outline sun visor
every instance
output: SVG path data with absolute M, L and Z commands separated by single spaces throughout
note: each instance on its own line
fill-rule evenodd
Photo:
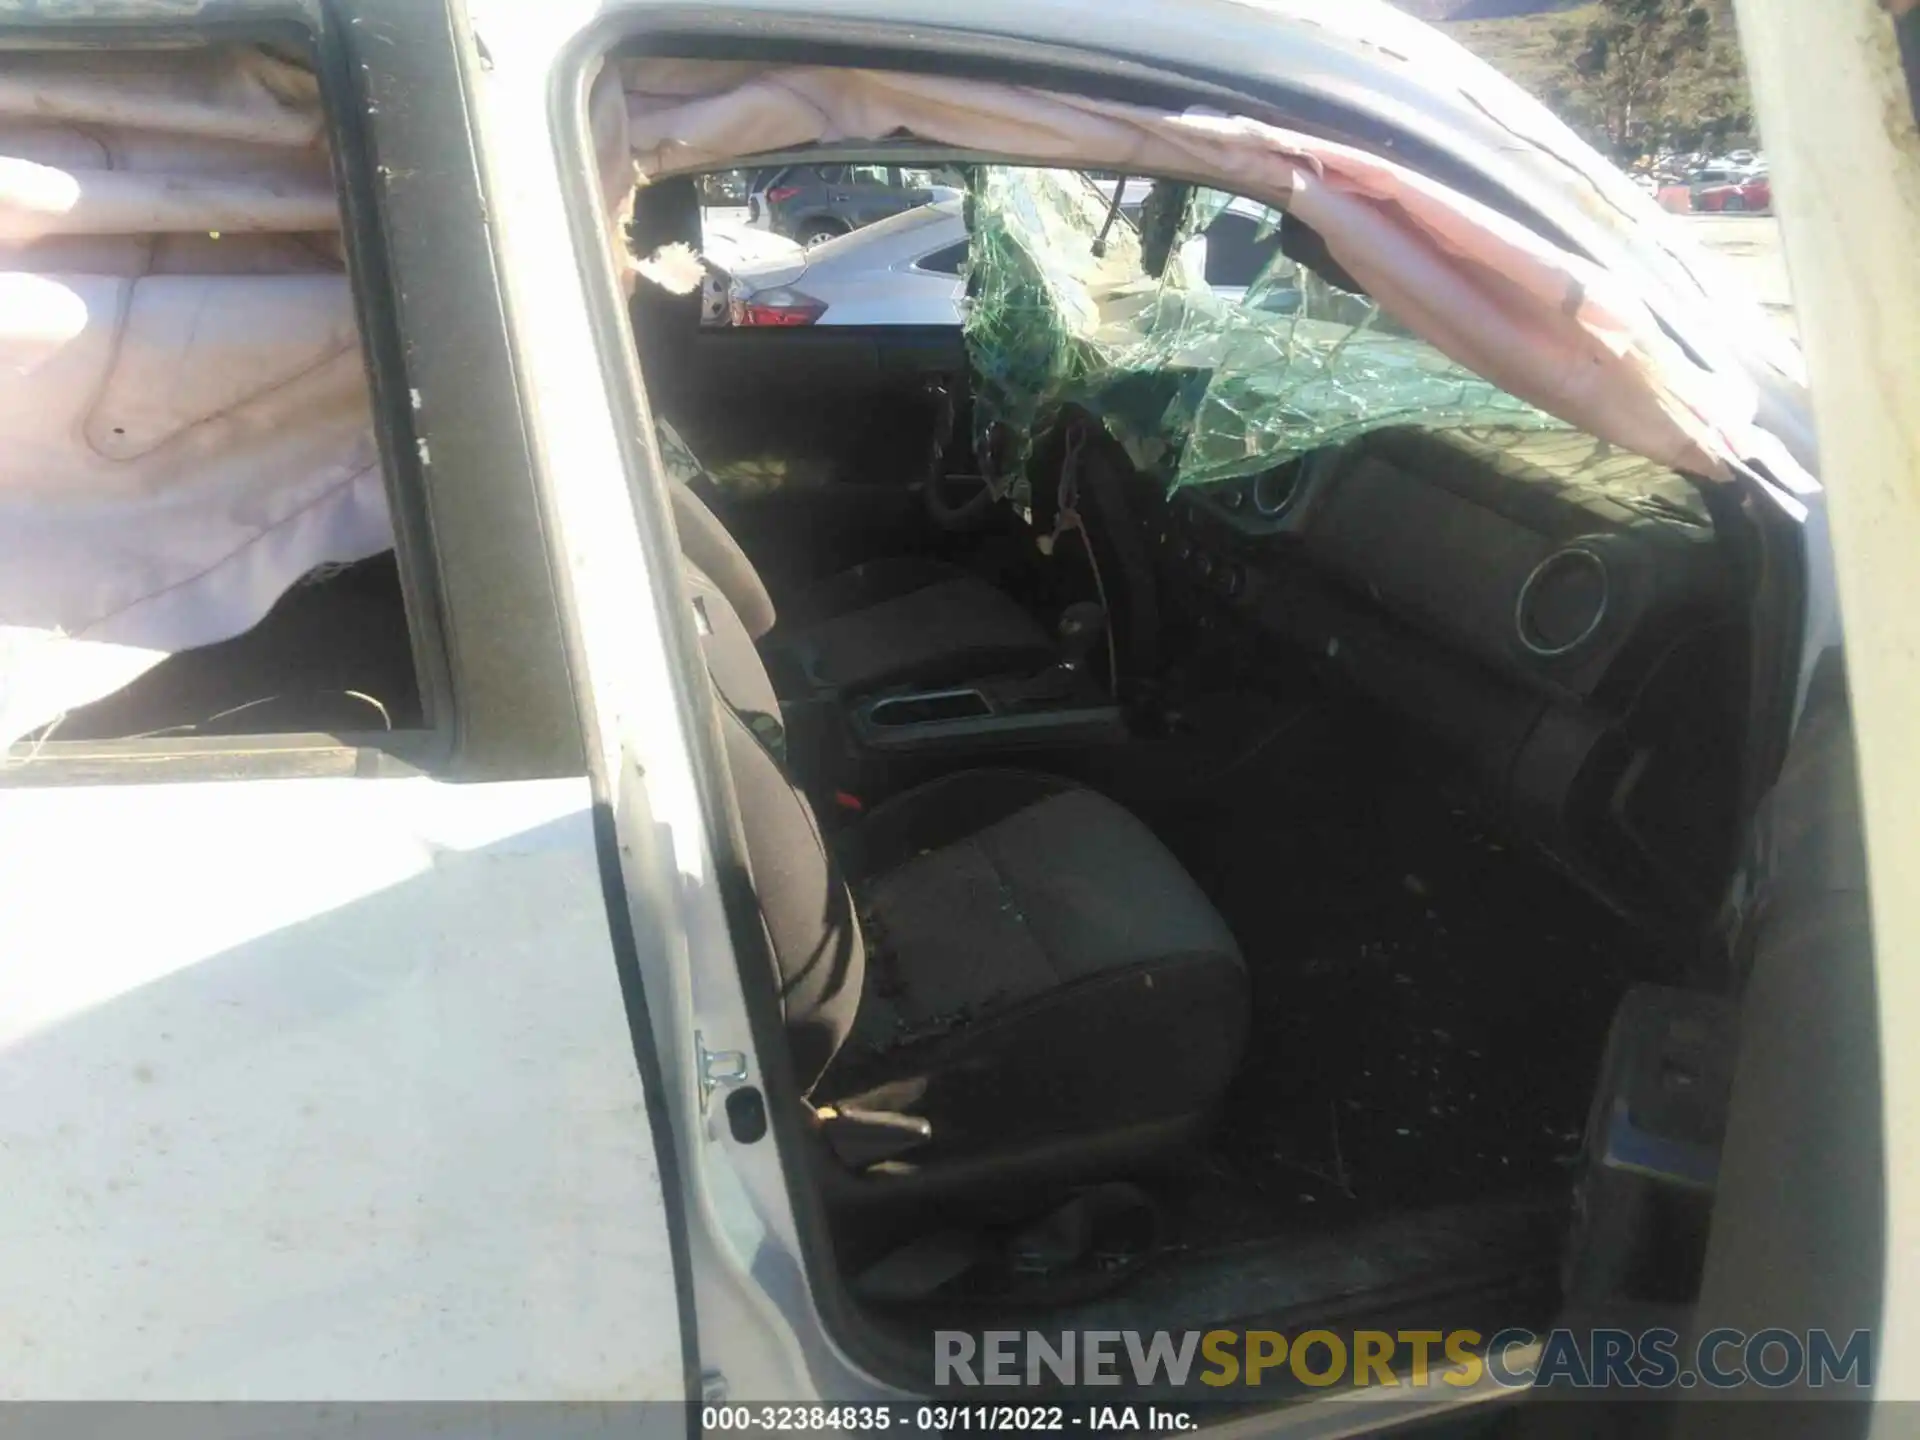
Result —
M 1600 268 L 1478 202 L 1379 156 L 1246 118 L 1196 111 L 1182 113 L 997 83 L 867 70 L 642 59 L 623 62 L 630 136 L 643 177 L 730 167 L 750 156 L 824 142 L 876 141 L 906 136 L 1012 161 L 1180 177 L 1273 205 L 1294 214 L 1324 241 L 1328 253 L 1393 319 L 1461 366 L 1561 420 L 1656 462 L 1711 479 L 1728 480 L 1763 443 L 1752 431 L 1757 397 L 1744 379 L 1717 376 L 1692 363 L 1635 293 Z

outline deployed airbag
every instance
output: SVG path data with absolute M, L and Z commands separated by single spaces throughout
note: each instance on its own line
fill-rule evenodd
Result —
M 339 253 L 337 209 L 313 76 L 251 48 L 208 51 L 10 56 L 0 63 L 0 610 L 0 744 L 13 741 L 126 684 L 171 652 L 228 638 L 254 625 L 298 578 L 321 564 L 359 560 L 392 544 L 348 279 Z
M 68 710 L 116 690 L 174 651 L 224 640 L 256 624 L 284 591 L 317 566 L 360 559 L 392 543 L 347 279 L 317 83 L 306 69 L 257 49 L 226 45 L 202 50 L 13 54 L 0 59 L 0 629 L 0 745 L 41 732 Z M 1761 448 L 1749 385 L 1696 367 L 1614 277 L 1504 217 L 1387 159 L 1241 117 L 1153 109 L 987 82 L 858 70 L 643 60 L 602 72 L 590 105 L 609 240 L 618 255 L 634 177 L 719 168 L 760 151 L 903 134 L 1011 159 L 1169 175 L 1243 194 L 1291 212 L 1325 239 L 1329 252 L 1399 324 L 1502 391 L 1626 449 L 1701 476 L 1725 478 Z
M 1182 113 L 1007 84 L 857 69 L 644 59 L 624 62 L 631 138 L 643 176 L 722 168 L 753 154 L 825 142 L 914 137 L 1010 159 L 1189 179 L 1285 208 L 1322 235 L 1330 253 L 1392 317 L 1454 361 L 1506 391 L 1581 429 L 1674 468 L 1724 480 L 1753 452 L 1756 399 L 1750 384 L 1702 370 L 1664 333 L 1641 299 L 1609 273 L 1499 213 L 1391 160 L 1249 118 L 1196 111 Z

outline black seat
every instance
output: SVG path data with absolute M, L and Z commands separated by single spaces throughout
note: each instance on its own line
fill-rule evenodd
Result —
M 1054 777 L 1002 770 L 957 773 L 880 805 L 845 837 L 849 885 L 806 800 L 778 763 L 778 700 L 740 620 L 714 582 L 695 572 L 692 596 L 716 689 L 753 883 L 764 917 L 797 1078 L 817 1108 L 922 1120 L 930 1132 L 898 1157 L 864 1165 L 867 1194 L 922 1199 L 938 1192 L 1068 1177 L 1142 1160 L 1186 1139 L 1205 1119 L 1236 1069 L 1244 1042 L 1249 997 L 1243 964 L 1229 930 L 1191 878 L 1139 820 L 1100 794 Z
M 837 1106 L 921 1114 L 934 1121 L 933 1135 L 912 1159 L 919 1165 L 990 1159 L 999 1168 L 1031 1158 L 1057 1166 L 1056 1147 L 1147 1149 L 1178 1139 L 1201 1122 L 1234 1073 L 1245 1038 L 1246 974 L 1231 932 L 1189 875 L 1138 818 L 1099 793 L 1053 776 L 1009 769 L 959 772 L 911 791 L 877 808 L 853 834 L 855 892 L 862 899 L 868 981 L 851 1030 L 816 1088 L 816 1098 Z
M 918 557 L 900 557 L 861 564 L 806 591 L 790 605 L 770 637 L 769 654 L 775 665 L 791 674 L 796 687 L 854 696 L 897 684 L 937 687 L 973 678 L 1038 670 L 1057 659 L 1056 646 L 1035 619 L 1003 592 L 956 566 Z
M 1038 621 L 997 588 L 957 567 L 912 557 L 875 561 L 834 577 L 800 596 L 780 616 L 754 566 L 694 488 L 705 473 L 691 451 L 664 422 L 658 430 L 683 551 L 728 599 L 752 639 L 762 645 L 782 693 L 793 698 L 808 695 L 857 696 L 895 685 L 938 686 L 965 679 L 1038 670 L 1059 659 L 1055 643 Z

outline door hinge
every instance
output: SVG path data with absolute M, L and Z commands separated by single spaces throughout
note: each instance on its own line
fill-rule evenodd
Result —
M 708 1103 L 715 1089 L 722 1084 L 737 1084 L 745 1081 L 748 1073 L 746 1052 L 736 1050 L 708 1051 L 701 1032 L 696 1032 L 695 1039 L 699 1081 L 703 1110 Z

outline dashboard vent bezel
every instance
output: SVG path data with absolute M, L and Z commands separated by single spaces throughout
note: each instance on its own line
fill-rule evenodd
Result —
M 1556 549 L 1537 564 L 1521 585 L 1514 607 L 1514 629 L 1520 644 L 1531 654 L 1542 659 L 1558 660 L 1579 651 L 1593 639 L 1605 622 L 1611 606 L 1612 594 L 1612 574 L 1604 556 L 1588 544 L 1573 544 Z M 1557 646 L 1545 645 L 1535 638 L 1529 623 L 1529 601 L 1537 587 L 1558 568 L 1569 563 L 1589 565 L 1600 577 L 1599 602 L 1590 620 L 1575 638 Z
M 1252 512 L 1262 520 L 1270 522 L 1280 520 L 1292 511 L 1306 486 L 1307 457 L 1301 457 L 1295 460 L 1256 474 L 1247 483 L 1247 496 Z M 1280 503 L 1271 508 L 1261 503 L 1261 483 L 1281 471 L 1287 472 L 1292 478 Z

